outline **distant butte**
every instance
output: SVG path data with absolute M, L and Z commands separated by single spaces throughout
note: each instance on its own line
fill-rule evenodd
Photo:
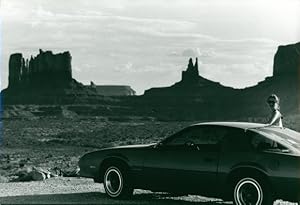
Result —
M 182 72 L 182 80 L 169 87 L 153 88 L 146 90 L 143 97 L 147 99 L 149 104 L 150 103 L 157 105 L 163 103 L 176 106 L 180 106 L 191 105 L 195 106 L 195 112 L 199 112 L 205 115 L 211 115 L 216 115 L 221 112 L 223 116 L 235 116 L 236 114 L 248 112 L 249 115 L 257 115 L 268 112 L 265 108 L 265 101 L 269 94 L 276 93 L 281 99 L 281 107 L 284 113 L 290 113 L 299 112 L 300 108 L 300 95 L 299 91 L 300 85 L 300 42 L 298 43 L 284 46 L 279 46 L 274 58 L 273 71 L 273 76 L 267 78 L 263 81 L 254 86 L 243 89 L 236 89 L 229 87 L 222 86 L 220 83 L 206 79 L 199 75 L 197 59 L 194 65 L 192 59 L 190 59 L 186 70 Z
M 9 82 L 8 89 L 13 89 L 36 88 L 40 89 L 43 88 L 52 88 L 59 87 L 61 88 L 70 86 L 73 80 L 72 77 L 71 58 L 72 60 L 71 53 L 67 52 L 57 54 L 53 54 L 52 51 L 47 51 L 45 52 L 40 49 L 38 55 L 25 60 L 21 53 L 11 54 L 9 61 Z
M 242 89 L 236 89 L 224 86 L 217 82 L 212 81 L 199 75 L 201 69 L 198 64 L 198 60 L 189 59 L 187 69 L 182 72 L 181 80 L 168 87 L 154 88 L 145 91 L 143 96 L 131 96 L 136 94 L 129 86 L 99 86 L 94 84 L 84 85 L 72 78 L 71 57 L 69 52 L 54 54 L 50 51 L 43 52 L 41 49 L 39 55 L 26 61 L 20 53 L 11 55 L 9 63 L 9 87 L 2 91 L 3 100 L 4 104 L 47 104 L 51 105 L 56 104 L 70 105 L 71 111 L 81 115 L 134 116 L 141 116 L 164 120 L 238 120 L 252 121 L 267 117 L 270 111 L 266 103 L 266 98 L 273 93 L 277 94 L 280 98 L 281 112 L 285 115 L 300 114 L 300 43 L 283 46 L 279 46 L 274 58 L 273 75 L 260 82 L 254 86 Z
M 25 59 L 21 53 L 12 54 L 9 59 L 9 80 L 8 87 L 1 92 L 4 104 L 26 104 L 30 103 L 37 104 L 58 103 L 62 104 L 71 103 L 88 103 L 92 102 L 94 103 L 105 96 L 118 96 L 135 95 L 135 91 L 130 88 L 130 86 L 99 86 L 94 84 L 88 85 L 84 85 L 76 80 L 72 76 L 72 64 L 71 66 L 72 57 L 69 51 L 61 53 L 55 54 L 51 51 L 44 51 L 40 48 L 39 53 L 35 58 L 32 55 L 30 59 Z

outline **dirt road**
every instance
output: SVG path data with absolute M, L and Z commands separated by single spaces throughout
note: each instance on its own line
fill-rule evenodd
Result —
M 162 193 L 153 193 L 148 191 L 136 190 L 134 196 L 129 200 L 113 200 L 108 198 L 104 193 L 104 189 L 102 184 L 95 184 L 92 180 L 79 178 L 54 178 L 39 182 L 2 183 L 0 185 L 0 204 L 142 204 L 140 205 L 157 204 L 165 205 L 174 204 L 186 205 L 189 204 L 225 204 L 217 200 L 196 196 L 183 196 L 177 197 Z
M 80 178 L 52 178 L 47 180 L 38 182 L 29 182 L 7 183 L 0 183 L 0 204 L 101 204 L 110 205 L 114 204 L 123 205 L 131 204 L 142 205 L 148 205 L 152 204 L 159 205 L 194 205 L 208 205 L 233 204 L 230 202 L 223 202 L 217 199 L 213 199 L 199 196 L 175 196 L 165 193 L 153 193 L 149 191 L 139 190 L 135 190 L 134 195 L 130 200 L 113 200 L 105 196 L 103 185 L 95 183 L 92 180 Z M 282 204 L 290 205 L 293 203 L 281 202 L 278 201 L 274 204 Z

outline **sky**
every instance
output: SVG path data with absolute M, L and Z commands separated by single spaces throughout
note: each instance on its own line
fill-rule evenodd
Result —
M 40 48 L 44 50 L 51 50 L 56 53 L 70 50 L 72 57 L 73 78 L 87 85 L 91 81 L 99 85 L 129 85 L 140 94 L 152 87 L 170 86 L 181 79 L 181 71 L 185 70 L 190 57 L 199 57 L 199 75 L 227 86 L 242 88 L 254 85 L 268 76 L 272 75 L 273 58 L 278 46 L 300 42 L 300 0 L 153 0 L 25 0 L 0 0 L 0 21 L 1 89 L 7 87 L 8 81 L 8 62 L 10 54 L 20 52 L 27 58 L 37 55 Z

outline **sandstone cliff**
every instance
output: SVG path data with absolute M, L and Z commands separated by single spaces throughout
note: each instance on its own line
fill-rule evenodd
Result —
M 71 111 L 79 115 L 87 115 L 116 116 L 142 116 L 165 120 L 241 120 L 254 121 L 253 119 L 266 118 L 270 112 L 266 102 L 266 98 L 273 93 L 277 94 L 280 98 L 281 109 L 284 116 L 292 114 L 296 114 L 300 112 L 300 95 L 299 91 L 300 87 L 300 57 L 299 53 L 300 47 L 300 43 L 289 45 L 279 47 L 274 57 L 273 76 L 268 77 L 263 81 L 254 86 L 243 89 L 236 89 L 229 87 L 222 86 L 220 83 L 209 80 L 199 75 L 199 70 L 197 59 L 195 63 L 190 58 L 186 71 L 182 71 L 182 77 L 180 81 L 169 87 L 159 88 L 154 88 L 147 90 L 143 96 L 106 97 L 100 94 L 101 90 L 94 83 L 89 86 L 85 86 L 73 79 L 70 70 L 70 63 L 71 59 L 69 53 L 62 58 L 50 57 L 52 52 L 42 52 L 36 57 L 31 60 L 27 60 L 23 59 L 22 54 L 13 54 L 9 63 L 10 68 L 9 87 L 2 92 L 5 104 L 81 104 L 79 105 L 74 105 Z M 49 80 L 43 77 L 46 72 L 49 76 L 54 75 Z M 57 74 L 59 79 L 57 82 L 53 83 Z
M 90 101 L 96 101 L 102 98 L 95 90 L 86 86 L 72 78 L 72 69 L 71 62 L 72 58 L 70 52 L 67 51 L 62 53 L 55 54 L 51 51 L 42 51 L 40 48 L 38 56 L 25 59 L 21 53 L 11 54 L 9 61 L 9 82 L 8 87 L 1 92 L 4 104 L 56 104 L 77 103 Z
M 96 85 L 95 88 L 98 94 L 105 96 L 133 96 L 137 93 L 129 86 L 125 85 Z
M 50 51 L 45 52 L 40 49 L 39 53 L 36 57 L 32 57 L 29 59 L 24 59 L 21 53 L 13 54 L 10 56 L 9 63 L 9 82 L 8 89 L 17 89 L 32 88 L 36 87 L 40 88 L 47 87 L 51 88 L 60 87 L 68 87 L 72 81 L 71 56 L 69 52 L 54 54 Z
M 187 70 L 182 72 L 182 80 L 169 87 L 159 88 L 153 88 L 146 90 L 143 98 L 148 104 L 152 104 L 160 112 L 169 110 L 170 115 L 175 112 L 180 113 L 186 118 L 188 116 L 195 116 L 191 118 L 208 119 L 236 119 L 242 116 L 266 116 L 269 111 L 266 105 L 266 98 L 273 93 L 277 94 L 281 99 L 281 108 L 284 114 L 294 113 L 299 112 L 300 108 L 300 43 L 283 46 L 279 46 L 274 58 L 273 71 L 273 76 L 268 77 L 263 81 L 254 86 L 243 89 L 235 89 L 223 86 L 219 83 L 204 78 L 198 74 L 198 64 L 193 65 L 191 58 L 188 64 Z
M 108 98 L 111 96 L 122 96 L 135 95 L 135 91 L 129 86 L 98 86 L 91 82 L 91 85 L 88 86 L 81 83 L 72 78 L 71 54 L 67 51 L 62 53 L 55 54 L 51 51 L 42 51 L 40 48 L 38 56 L 25 59 L 21 53 L 16 53 L 11 55 L 9 61 L 9 86 L 1 92 L 4 104 L 59 104 L 102 103 L 106 101 L 112 102 L 116 100 Z
M 274 77 L 287 75 L 292 76 L 299 78 L 300 64 L 300 41 L 299 43 L 283 46 L 279 46 L 277 51 L 274 57 L 274 61 L 273 74 Z

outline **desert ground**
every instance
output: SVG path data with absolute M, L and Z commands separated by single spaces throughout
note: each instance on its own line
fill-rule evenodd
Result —
M 0 174 L 2 181 L 14 181 L 14 174 L 23 169 L 33 166 L 49 170 L 56 169 L 69 173 L 76 170 L 78 159 L 85 153 L 102 148 L 121 145 L 148 143 L 156 142 L 177 131 L 192 122 L 163 122 L 137 121 L 131 122 L 107 121 L 102 118 L 78 118 L 74 119 L 56 118 L 39 118 L 37 119 L 22 119 L 4 120 L 2 132 L 3 140 L 0 153 L 1 157 Z
M 75 178 L 68 178 L 61 177 L 57 178 L 51 178 L 44 181 L 34 182 L 18 182 L 1 184 L 0 189 L 0 201 L 4 204 L 48 204 L 125 204 L 142 204 L 146 205 L 151 204 L 162 204 L 160 205 L 172 204 L 176 205 L 179 204 L 183 205 L 200 204 L 233 204 L 230 202 L 222 202 L 221 200 L 202 197 L 200 196 L 174 196 L 167 193 L 153 193 L 149 191 L 139 190 L 135 190 L 133 197 L 126 200 L 115 200 L 108 198 L 105 194 L 104 189 L 102 184 L 95 184 L 91 179 Z
M 136 190 L 133 198 L 128 201 L 118 201 L 110 199 L 105 196 L 102 184 L 97 184 L 89 179 L 75 177 L 58 177 L 47 179 L 43 181 L 27 181 L 21 178 L 20 175 L 33 167 L 36 167 L 53 172 L 60 170 L 63 176 L 72 176 L 76 168 L 79 157 L 85 153 L 98 149 L 118 145 L 148 143 L 156 142 L 166 137 L 188 125 L 196 122 L 183 121 L 181 122 L 161 122 L 157 121 L 129 120 L 124 121 L 120 120 L 110 121 L 104 118 L 91 117 L 63 118 L 50 117 L 46 118 L 41 118 L 25 119 L 20 118 L 12 119 L 5 119 L 1 121 L 2 131 L 1 136 L 3 136 L 0 154 L 0 203 L 51 204 L 70 204 L 74 203 L 79 204 L 217 204 L 230 203 L 198 196 L 173 196 L 166 193 L 153 193 L 148 191 Z M 286 120 L 288 127 L 299 130 L 296 123 L 290 123 L 298 121 L 298 117 L 293 117 Z M 280 204 L 285 204 L 285 202 L 280 202 Z
M 142 205 L 171 205 L 169 204 L 176 205 L 218 205 L 232 204 L 232 202 L 225 202 L 219 199 L 209 198 L 195 195 L 179 196 L 175 196 L 168 193 L 152 193 L 151 191 L 139 190 L 135 190 L 133 195 L 130 199 L 122 200 L 109 199 L 105 194 L 104 189 L 102 184 L 94 183 L 92 179 L 76 178 L 59 177 L 57 178 L 51 178 L 44 181 L 24 182 L 0 183 L 0 200 L 1 204 L 99 204 L 116 205 L 114 204 L 123 205 L 131 204 Z M 290 205 L 297 204 L 277 200 L 273 205 Z

